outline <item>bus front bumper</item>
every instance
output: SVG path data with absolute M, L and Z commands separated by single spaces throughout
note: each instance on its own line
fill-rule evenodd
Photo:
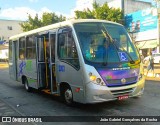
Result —
M 120 96 L 121 97 L 126 96 L 128 98 L 132 97 L 136 97 L 142 95 L 144 90 L 145 81 L 145 77 L 143 76 L 141 79 L 141 80 L 134 84 L 130 85 L 128 85 L 120 87 L 110 87 L 97 85 L 91 82 L 87 84 L 86 85 L 85 99 L 85 103 L 96 103 L 103 102 L 107 101 L 118 100 Z

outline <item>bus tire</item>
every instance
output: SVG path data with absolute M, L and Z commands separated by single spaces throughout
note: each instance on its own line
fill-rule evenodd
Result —
M 24 81 L 24 85 L 25 89 L 27 92 L 31 92 L 32 88 L 30 87 L 29 87 L 27 78 L 25 78 Z
M 73 94 L 71 88 L 69 86 L 65 86 L 63 89 L 62 96 L 62 98 L 65 104 L 67 104 L 69 106 L 73 106 L 73 102 L 74 104 L 73 99 Z

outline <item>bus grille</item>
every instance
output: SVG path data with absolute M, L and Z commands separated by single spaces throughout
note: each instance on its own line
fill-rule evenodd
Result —
M 116 90 L 111 90 L 111 93 L 116 97 L 124 95 L 128 95 L 132 93 L 133 92 L 135 88 L 130 88 L 126 89 Z
M 110 80 L 111 79 L 107 80 L 106 80 L 108 84 L 121 84 L 121 79 L 114 79 L 116 80 L 112 79 Z M 137 77 L 132 77 L 130 78 L 124 78 L 126 79 L 126 83 L 130 83 L 135 82 Z

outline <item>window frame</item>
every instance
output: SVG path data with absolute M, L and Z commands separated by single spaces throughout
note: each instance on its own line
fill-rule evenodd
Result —
M 77 48 L 74 36 L 71 28 L 69 27 L 63 27 L 62 29 L 61 27 L 58 31 L 58 38 L 57 51 L 57 55 L 59 60 L 66 63 L 70 65 L 77 70 L 81 69 L 80 68 L 80 64 L 78 54 Z M 66 45 L 64 44 L 68 44 L 69 41 L 67 41 L 68 39 L 68 35 L 70 31 L 72 33 L 70 34 L 72 37 L 71 36 L 72 40 L 72 44 L 74 44 L 74 49 L 76 50 L 77 58 L 71 58 L 73 57 L 69 58 L 65 58 L 61 57 L 60 52 L 60 43 L 61 45 L 60 40 L 60 36 L 63 35 L 66 37 L 64 38 L 65 40 L 63 44 Z M 77 66 L 70 62 L 69 60 L 75 60 L 79 61 L 77 62 Z M 68 48 L 67 49 L 68 51 Z
M 20 37 L 19 40 L 19 56 L 18 54 L 19 60 L 24 60 L 26 57 L 26 37 Z M 21 53 L 21 49 L 23 51 L 22 53 L 23 55 L 23 59 L 22 56 L 20 55 Z M 21 40 L 22 38 L 22 42 Z M 23 41 L 23 45 L 22 43 Z
M 36 48 L 35 35 L 29 35 L 31 36 L 27 36 L 26 39 L 26 59 L 36 59 Z M 29 51 L 31 53 L 28 53 L 28 49 Z M 31 56 L 28 55 L 31 54 Z
M 12 60 L 13 58 L 13 41 L 11 40 L 9 40 L 9 60 Z

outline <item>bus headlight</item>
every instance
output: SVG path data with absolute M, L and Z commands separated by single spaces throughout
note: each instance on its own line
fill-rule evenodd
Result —
M 93 83 L 98 85 L 105 86 L 106 85 L 102 80 L 101 78 L 97 78 L 97 76 L 93 75 L 91 72 L 88 74 L 91 81 L 93 81 Z

